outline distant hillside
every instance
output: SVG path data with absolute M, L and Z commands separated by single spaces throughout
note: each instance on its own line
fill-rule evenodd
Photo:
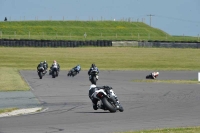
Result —
M 63 40 L 170 40 L 171 36 L 165 32 L 159 29 L 151 27 L 148 25 L 144 23 L 140 22 L 134 22 L 114 21 L 14 21 L 10 22 L 0 22 L 0 38 L 21 39 L 41 39 L 50 40 L 54 39 Z

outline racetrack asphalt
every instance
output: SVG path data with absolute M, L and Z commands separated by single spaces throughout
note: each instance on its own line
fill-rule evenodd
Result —
M 111 133 L 116 132 L 141 130 L 146 129 L 169 128 L 175 127 L 200 126 L 200 84 L 180 84 L 158 83 L 153 83 L 133 82 L 130 80 L 139 79 L 145 79 L 145 76 L 152 71 L 100 71 L 99 80 L 96 85 L 100 86 L 107 85 L 112 86 L 119 99 L 119 100 L 124 108 L 124 112 L 109 113 L 108 111 L 99 110 L 95 111 L 93 110 L 91 101 L 88 97 L 88 92 L 90 84 L 87 73 L 87 71 L 82 71 L 74 77 L 67 77 L 67 71 L 61 71 L 58 77 L 54 79 L 49 75 L 47 73 L 41 80 L 35 71 L 27 71 L 25 70 L 20 72 L 31 87 L 31 91 L 40 102 L 40 105 L 47 109 L 46 111 L 29 115 L 6 117 L 0 119 L 0 133 L 51 133 L 55 132 L 64 133 Z M 197 79 L 198 73 L 197 71 L 160 71 L 159 79 Z

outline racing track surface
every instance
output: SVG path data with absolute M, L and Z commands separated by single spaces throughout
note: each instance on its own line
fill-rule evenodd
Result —
M 99 85 L 108 85 L 113 87 L 115 92 L 118 96 L 119 100 L 124 108 L 124 112 L 111 113 L 101 110 L 93 111 L 92 104 L 88 97 L 88 92 L 90 84 L 88 78 L 87 71 L 81 71 L 76 77 L 67 77 L 67 71 L 61 71 L 59 76 L 53 80 L 47 73 L 41 81 L 38 77 L 36 71 L 21 71 L 22 75 L 28 82 L 31 87 L 33 93 L 40 101 L 42 106 L 47 109 L 46 111 L 29 115 L 0 118 L 0 133 L 110 133 L 123 131 L 160 128 L 187 126 L 200 126 L 200 84 L 178 84 L 156 83 L 152 83 L 130 82 L 134 79 L 144 79 L 146 75 L 150 73 L 150 71 L 100 71 L 99 81 L 96 83 Z M 180 71 L 174 72 L 160 71 L 159 79 L 197 79 L 197 72 L 191 71 Z

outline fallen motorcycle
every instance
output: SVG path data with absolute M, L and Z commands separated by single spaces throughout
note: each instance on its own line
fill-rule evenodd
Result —
M 156 79 L 158 77 L 159 73 L 160 72 L 154 72 L 150 73 L 150 74 L 146 76 L 146 79 Z

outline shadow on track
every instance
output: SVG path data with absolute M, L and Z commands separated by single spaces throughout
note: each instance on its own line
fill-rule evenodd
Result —
M 109 112 L 74 112 L 77 113 L 87 113 L 85 114 L 90 113 L 111 113 Z

